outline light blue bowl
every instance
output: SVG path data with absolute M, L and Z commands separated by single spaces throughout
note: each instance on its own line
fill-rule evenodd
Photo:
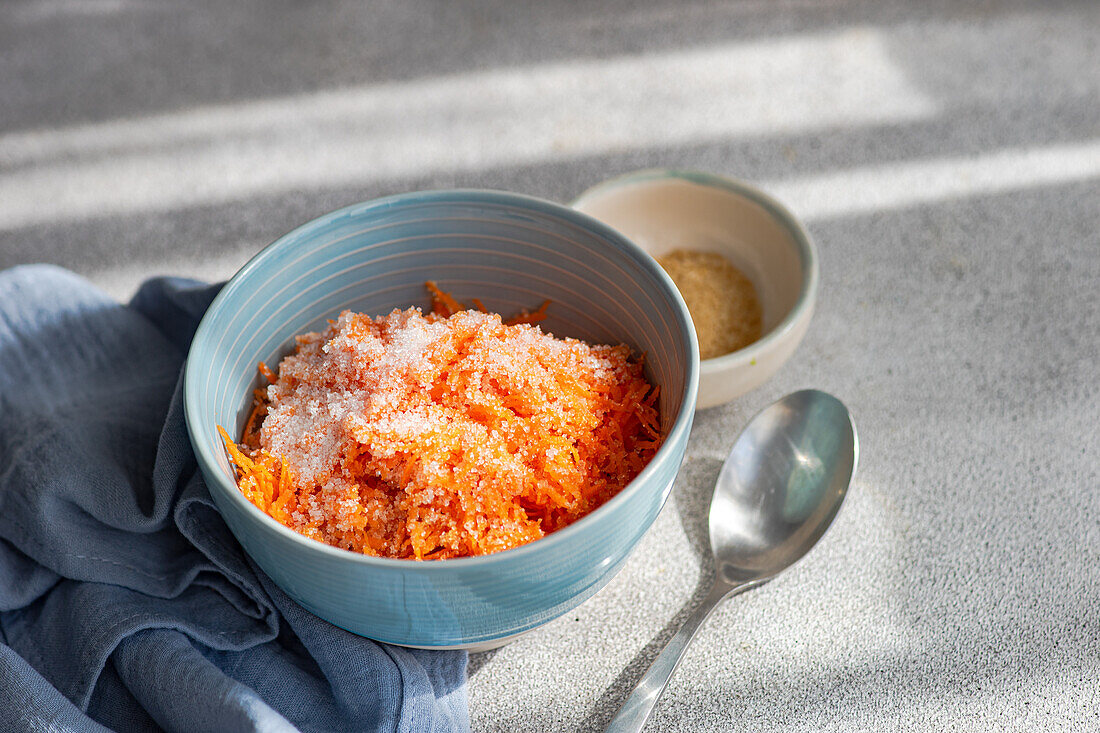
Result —
M 499 192 L 459 190 L 405 194 L 352 206 L 318 218 L 277 240 L 245 265 L 217 296 L 199 326 L 188 357 L 185 379 L 185 410 L 190 437 L 207 485 L 228 525 L 247 552 L 280 587 L 311 612 L 354 633 L 390 643 L 429 648 L 480 648 L 496 645 L 547 622 L 581 603 L 609 581 L 664 505 L 683 456 L 695 409 L 699 368 L 695 338 L 688 311 L 671 281 L 650 257 L 615 231 L 579 212 L 534 198 Z M 603 507 L 568 527 L 529 545 L 488 556 L 424 562 L 367 557 L 310 540 L 277 523 L 246 500 L 237 488 L 215 426 L 219 424 L 238 435 L 250 406 L 259 360 L 273 367 L 293 348 L 295 334 L 320 329 L 344 308 L 376 315 L 412 305 L 429 306 L 424 281 L 433 279 L 462 302 L 478 296 L 489 309 L 508 314 L 552 300 L 544 330 L 597 343 L 623 343 L 646 354 L 648 377 L 659 384 L 663 446 L 641 474 Z

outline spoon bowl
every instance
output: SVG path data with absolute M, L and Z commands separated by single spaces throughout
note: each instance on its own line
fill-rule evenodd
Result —
M 611 731 L 639 731 L 645 723 L 695 633 L 714 608 L 726 598 L 761 585 L 799 560 L 817 543 L 834 520 L 847 493 L 858 459 L 858 440 L 854 422 L 844 405 L 834 397 L 817 390 L 804 390 L 787 395 L 758 413 L 737 439 L 717 479 L 709 515 L 710 542 L 715 564 L 714 587 L 652 664 L 606 730 Z
M 718 575 L 731 584 L 761 580 L 776 575 L 806 554 L 828 529 L 840 508 L 854 471 L 858 449 L 855 427 L 846 408 L 837 398 L 817 390 L 804 390 L 790 394 L 759 413 L 744 430 L 725 461 L 715 486 L 709 517 L 710 542 Z

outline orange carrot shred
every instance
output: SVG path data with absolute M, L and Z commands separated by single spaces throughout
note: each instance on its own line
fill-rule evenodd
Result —
M 546 311 L 552 301 L 546 299 L 535 312 L 524 312 L 505 321 L 505 325 L 513 325 L 526 323 L 531 324 L 543 321 L 547 316 Z
M 613 496 L 642 470 L 662 443 L 657 409 L 659 390 L 643 378 L 643 361 L 624 346 L 593 346 L 577 341 L 556 339 L 531 325 L 545 319 L 549 301 L 504 323 L 476 298 L 470 310 L 429 281 L 433 309 L 427 317 L 414 309 L 375 319 L 345 312 L 323 332 L 297 337 L 297 350 L 274 371 L 261 364 L 258 369 L 272 386 L 257 390 L 239 445 L 218 425 L 242 495 L 277 521 L 313 539 L 364 554 L 421 560 L 433 560 L 495 552 L 534 541 L 577 520 Z M 373 411 L 345 413 L 340 399 L 319 412 L 307 406 L 335 390 L 360 390 Z M 356 356 L 353 381 L 340 354 L 386 354 L 385 358 Z M 335 433 L 330 427 L 336 419 L 343 427 Z
M 430 293 L 432 301 L 433 312 L 437 314 L 445 317 L 464 310 L 462 304 L 455 300 L 450 294 L 443 291 L 432 281 L 427 281 L 425 284 Z
M 273 371 L 268 367 L 266 363 L 262 361 L 258 363 L 258 372 L 270 383 L 274 383 L 278 379 Z

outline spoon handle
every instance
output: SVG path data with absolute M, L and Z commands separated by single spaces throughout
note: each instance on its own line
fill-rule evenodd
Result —
M 759 582 L 751 582 L 731 585 L 719 578 L 705 599 L 699 604 L 658 656 L 637 684 L 633 692 L 623 704 L 606 729 L 607 733 L 623 733 L 627 731 L 641 731 L 694 635 L 703 622 L 718 604 L 726 598 L 754 587 Z

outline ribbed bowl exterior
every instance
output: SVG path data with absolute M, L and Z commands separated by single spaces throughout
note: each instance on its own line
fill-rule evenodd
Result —
M 600 589 L 614 574 L 665 503 L 683 456 L 695 407 L 699 367 L 694 332 L 685 306 L 671 281 L 650 258 L 616 232 L 576 211 L 534 198 L 500 192 L 459 190 L 406 194 L 348 207 L 310 222 L 273 243 L 242 268 L 215 299 L 199 327 L 189 353 L 185 379 L 185 407 L 190 436 L 208 487 L 229 527 L 252 558 L 285 591 L 313 613 L 352 632 L 386 642 L 418 647 L 465 647 L 485 645 L 527 631 L 571 609 Z M 661 386 L 660 409 L 665 443 L 643 473 L 607 504 L 571 526 L 529 545 L 489 556 L 430 562 L 370 558 L 312 541 L 280 525 L 253 506 L 239 492 L 216 431 L 217 424 L 238 435 L 248 412 L 260 360 L 273 367 L 293 348 L 295 334 L 320 329 L 345 308 L 378 316 L 398 307 L 429 306 L 424 281 L 434 280 L 460 300 L 481 299 L 489 309 L 507 315 L 553 301 L 543 330 L 596 343 L 624 343 L 646 355 L 648 377 Z

